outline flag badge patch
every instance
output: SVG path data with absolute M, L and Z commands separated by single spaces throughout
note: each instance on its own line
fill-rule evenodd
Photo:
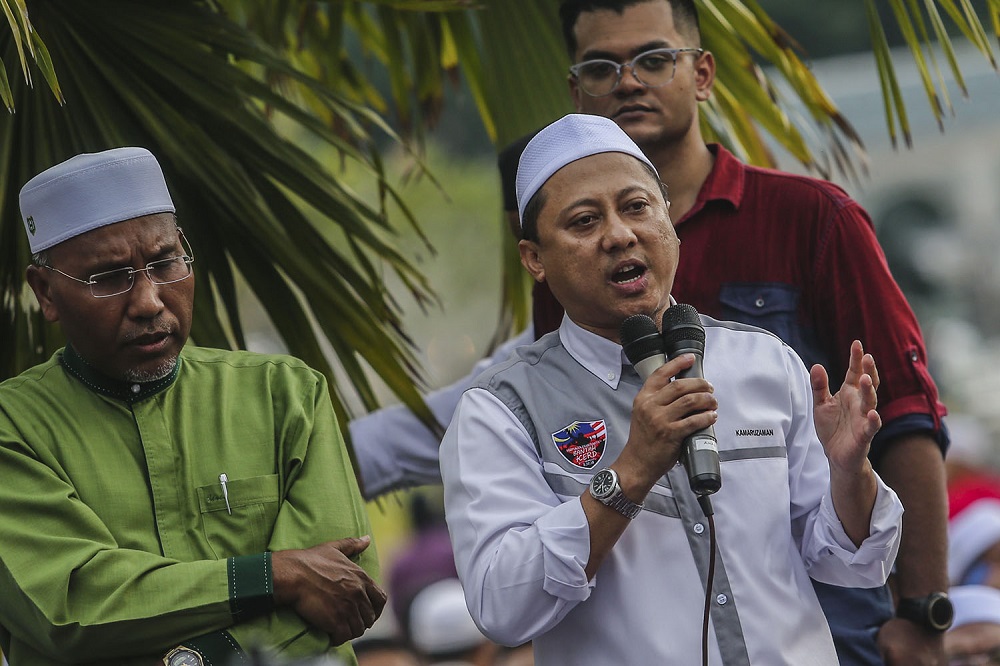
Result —
M 586 469 L 592 469 L 601 458 L 605 450 L 607 434 L 604 419 L 595 421 L 576 421 L 551 435 L 554 444 L 565 459 L 575 466 Z

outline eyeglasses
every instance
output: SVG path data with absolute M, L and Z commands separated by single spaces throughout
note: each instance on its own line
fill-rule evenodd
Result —
M 949 659 L 948 666 L 990 666 L 1000 664 L 1000 646 L 987 652 L 972 655 L 954 656 Z
M 125 267 L 91 275 L 87 280 L 77 278 L 49 265 L 42 266 L 72 280 L 89 286 L 92 296 L 96 298 L 105 298 L 115 296 L 130 291 L 134 284 L 136 273 L 145 273 L 150 282 L 157 285 L 171 284 L 188 278 L 192 272 L 191 265 L 194 260 L 190 245 L 179 226 L 178 233 L 189 254 L 186 254 L 151 262 L 141 269 Z
M 588 60 L 572 65 L 569 70 L 585 93 L 591 96 L 600 97 L 611 94 L 621 82 L 624 68 L 628 67 L 636 79 L 646 87 L 657 88 L 669 84 L 675 76 L 677 55 L 685 53 L 694 53 L 700 55 L 704 50 L 700 48 L 659 48 L 640 53 L 629 62 L 620 64 L 611 60 L 601 59 Z

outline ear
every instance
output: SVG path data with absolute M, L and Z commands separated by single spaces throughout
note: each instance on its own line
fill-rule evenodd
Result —
M 518 247 L 522 264 L 536 282 L 541 283 L 545 281 L 545 272 L 544 265 L 541 259 L 537 245 L 534 241 L 524 240 L 519 241 Z
M 57 322 L 59 319 L 58 310 L 52 297 L 51 272 L 43 268 L 32 265 L 27 267 L 26 272 L 26 279 L 38 302 L 43 315 L 48 322 Z
M 711 95 L 713 85 L 716 73 L 716 64 L 714 60 L 714 56 L 710 51 L 706 51 L 695 61 L 694 68 L 695 78 L 696 98 L 698 102 L 703 102 L 708 100 Z
M 567 81 L 576 113 L 582 113 L 582 96 L 586 93 L 583 93 L 575 79 L 572 75 L 568 75 Z

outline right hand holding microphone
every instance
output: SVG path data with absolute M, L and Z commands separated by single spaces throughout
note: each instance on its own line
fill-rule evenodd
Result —
M 680 459 L 685 438 L 698 431 L 713 426 L 717 419 L 717 403 L 712 385 L 704 378 L 682 378 L 670 380 L 693 366 L 696 360 L 694 354 L 681 354 L 652 372 L 634 399 L 629 438 L 615 465 L 624 476 L 642 482 L 644 496 L 660 477 L 667 473 Z

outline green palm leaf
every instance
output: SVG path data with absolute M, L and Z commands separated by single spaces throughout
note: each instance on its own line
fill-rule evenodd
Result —
M 565 81 L 569 62 L 559 30 L 555 0 L 379 0 L 318 3 L 301 0 L 105 0 L 33 0 L 29 24 L 26 0 L 0 0 L 8 26 L 0 29 L 0 101 L 17 112 L 0 120 L 0 375 L 6 377 L 48 356 L 61 342 L 60 332 L 43 321 L 23 283 L 23 268 L 29 260 L 16 201 L 19 186 L 40 170 L 77 152 L 129 144 L 144 145 L 160 156 L 186 231 L 196 245 L 199 275 L 194 341 L 216 346 L 245 346 L 239 295 L 246 288 L 265 308 L 288 350 L 330 375 L 337 412 L 346 418 L 349 398 L 358 398 L 366 410 L 377 403 L 369 375 L 373 372 L 420 415 L 430 418 L 417 393 L 421 377 L 396 303 L 386 288 L 384 273 L 393 273 L 421 306 L 435 302 L 427 282 L 395 246 L 399 224 L 420 227 L 385 174 L 381 154 L 390 143 L 407 151 L 414 175 L 433 178 L 423 161 L 423 134 L 439 119 L 448 86 L 463 84 L 471 93 L 488 134 L 499 148 L 572 109 Z M 805 165 L 827 175 L 834 167 L 848 173 L 865 158 L 859 138 L 802 60 L 803 49 L 766 15 L 756 0 L 699 0 L 705 47 L 716 53 L 719 69 L 715 96 L 703 108 L 703 128 L 752 163 L 774 165 L 767 138 L 773 139 Z M 947 71 L 965 91 L 948 28 L 957 29 L 995 67 L 992 43 L 969 0 L 888 0 L 920 72 L 931 108 L 939 119 L 952 108 L 944 78 Z M 865 0 L 875 64 L 882 84 L 888 134 L 911 142 L 909 124 L 875 0 Z M 516 251 L 504 246 L 506 309 L 499 314 L 503 326 L 525 322 L 528 303 Z M 367 178 L 375 195 L 361 196 L 345 185 L 336 167 L 342 162 Z M 1000 0 L 985 0 L 993 35 L 1000 34 Z M 22 75 L 8 78 L 4 63 L 19 62 Z M 32 71 L 40 73 L 48 90 L 35 89 Z M 804 116 L 789 114 L 792 106 L 802 105 Z

